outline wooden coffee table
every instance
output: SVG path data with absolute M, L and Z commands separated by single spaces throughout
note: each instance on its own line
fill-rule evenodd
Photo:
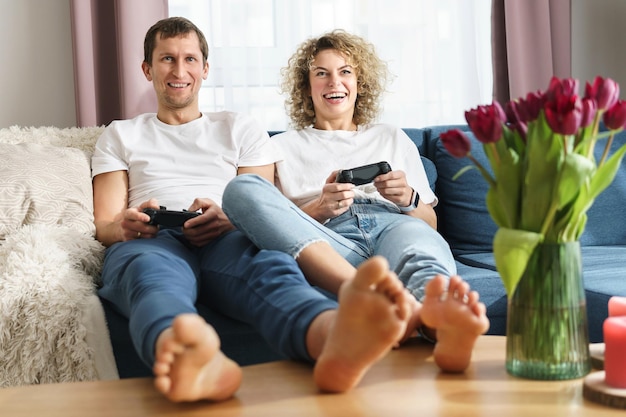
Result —
M 0 389 L 0 415 L 13 417 L 34 416 L 58 417 L 123 416 L 133 417 L 148 416 L 220 416 L 289 417 L 314 416 L 503 416 L 624 416 L 624 410 L 610 408 L 585 400 L 582 395 L 583 379 L 567 381 L 530 381 L 509 376 L 504 369 L 505 337 L 483 336 L 478 341 L 471 366 L 465 374 L 453 375 L 440 373 L 432 358 L 432 346 L 420 341 L 415 341 L 393 352 L 372 368 L 358 387 L 346 394 L 320 394 L 313 385 L 311 367 L 306 364 L 282 361 L 244 367 L 244 381 L 235 398 L 221 403 L 204 402 L 189 404 L 175 404 L 168 401 L 155 391 L 150 378 L 42 385 Z

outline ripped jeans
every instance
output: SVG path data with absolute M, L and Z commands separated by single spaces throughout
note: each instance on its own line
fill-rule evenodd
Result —
M 260 248 L 282 251 L 296 258 L 303 248 L 314 242 L 326 241 L 351 264 L 356 267 L 367 259 L 375 255 L 383 256 L 388 260 L 390 267 L 398 276 L 405 286 L 418 300 L 422 300 L 426 283 L 438 273 L 447 277 L 456 274 L 456 265 L 449 246 L 439 233 L 422 220 L 401 213 L 395 205 L 377 200 L 367 199 L 355 200 L 348 211 L 332 219 L 324 225 L 309 216 L 284 196 L 274 185 L 257 175 L 246 174 L 237 176 L 227 185 L 223 197 L 223 209 L 233 224 Z

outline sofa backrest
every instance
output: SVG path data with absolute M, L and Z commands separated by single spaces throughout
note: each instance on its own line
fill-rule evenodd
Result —
M 626 223 L 624 213 L 626 206 L 626 162 L 623 160 L 614 180 L 609 187 L 598 196 L 588 212 L 588 217 L 586 229 L 581 238 L 581 244 L 585 246 L 616 245 L 626 245 Z M 619 132 L 613 140 L 609 155 L 611 155 L 620 147 L 626 143 L 626 132 Z M 594 154 L 598 162 L 601 158 L 607 138 L 598 142 Z
M 436 209 L 438 217 L 438 229 L 450 245 L 455 255 L 466 253 L 485 252 L 490 252 L 492 248 L 492 239 L 497 229 L 488 212 L 485 203 L 485 196 L 488 190 L 487 184 L 477 170 L 473 169 L 466 172 L 458 178 L 453 178 L 459 171 L 471 162 L 467 159 L 458 159 L 451 156 L 445 149 L 439 139 L 441 133 L 453 128 L 458 128 L 464 131 L 474 140 L 473 135 L 465 125 L 445 125 L 425 128 L 425 138 L 419 149 L 422 155 L 432 161 L 437 172 L 437 178 L 434 190 L 439 199 Z M 488 166 L 486 158 L 480 147 L 481 153 L 473 155 L 484 164 Z M 473 150 L 478 146 L 473 143 Z

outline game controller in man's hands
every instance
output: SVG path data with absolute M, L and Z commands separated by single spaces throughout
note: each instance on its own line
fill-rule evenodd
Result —
M 167 210 L 165 206 L 160 206 L 160 209 L 148 208 L 143 209 L 143 212 L 150 216 L 150 220 L 147 224 L 154 225 L 159 225 L 169 227 L 181 227 L 186 221 L 199 215 L 201 213 L 187 211 L 185 210 L 181 211 Z
M 385 161 L 381 161 L 381 162 L 339 171 L 336 177 L 336 182 L 345 183 L 351 183 L 355 185 L 360 185 L 369 183 L 373 181 L 373 179 L 379 175 L 387 173 L 391 171 L 389 163 Z

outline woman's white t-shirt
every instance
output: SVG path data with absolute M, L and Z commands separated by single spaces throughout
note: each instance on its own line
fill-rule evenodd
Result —
M 92 159 L 92 178 L 102 173 L 123 170 L 128 171 L 129 185 L 129 207 L 134 207 L 151 198 L 156 198 L 160 204 L 171 210 L 188 209 L 195 198 L 210 198 L 221 206 L 223 190 L 229 181 L 236 176 L 239 167 L 261 166 L 276 162 L 278 153 L 265 130 L 253 119 L 247 116 L 231 112 L 202 113 L 200 118 L 182 125 L 171 125 L 161 122 L 154 113 L 141 115 L 132 119 L 112 122 L 98 139 Z
M 387 160 L 393 170 L 401 170 L 405 172 L 408 184 L 418 192 L 423 203 L 436 205 L 437 199 L 430 187 L 417 147 L 402 129 L 386 124 L 373 124 L 359 127 L 356 131 L 342 131 L 320 130 L 311 127 L 299 130 L 288 131 L 271 137 L 282 153 L 283 160 L 277 163 L 277 184 L 285 195 L 297 205 L 301 206 L 317 198 L 321 193 L 322 188 L 332 171 L 352 168 Z M 371 183 L 355 187 L 355 198 L 372 198 L 386 201 Z

